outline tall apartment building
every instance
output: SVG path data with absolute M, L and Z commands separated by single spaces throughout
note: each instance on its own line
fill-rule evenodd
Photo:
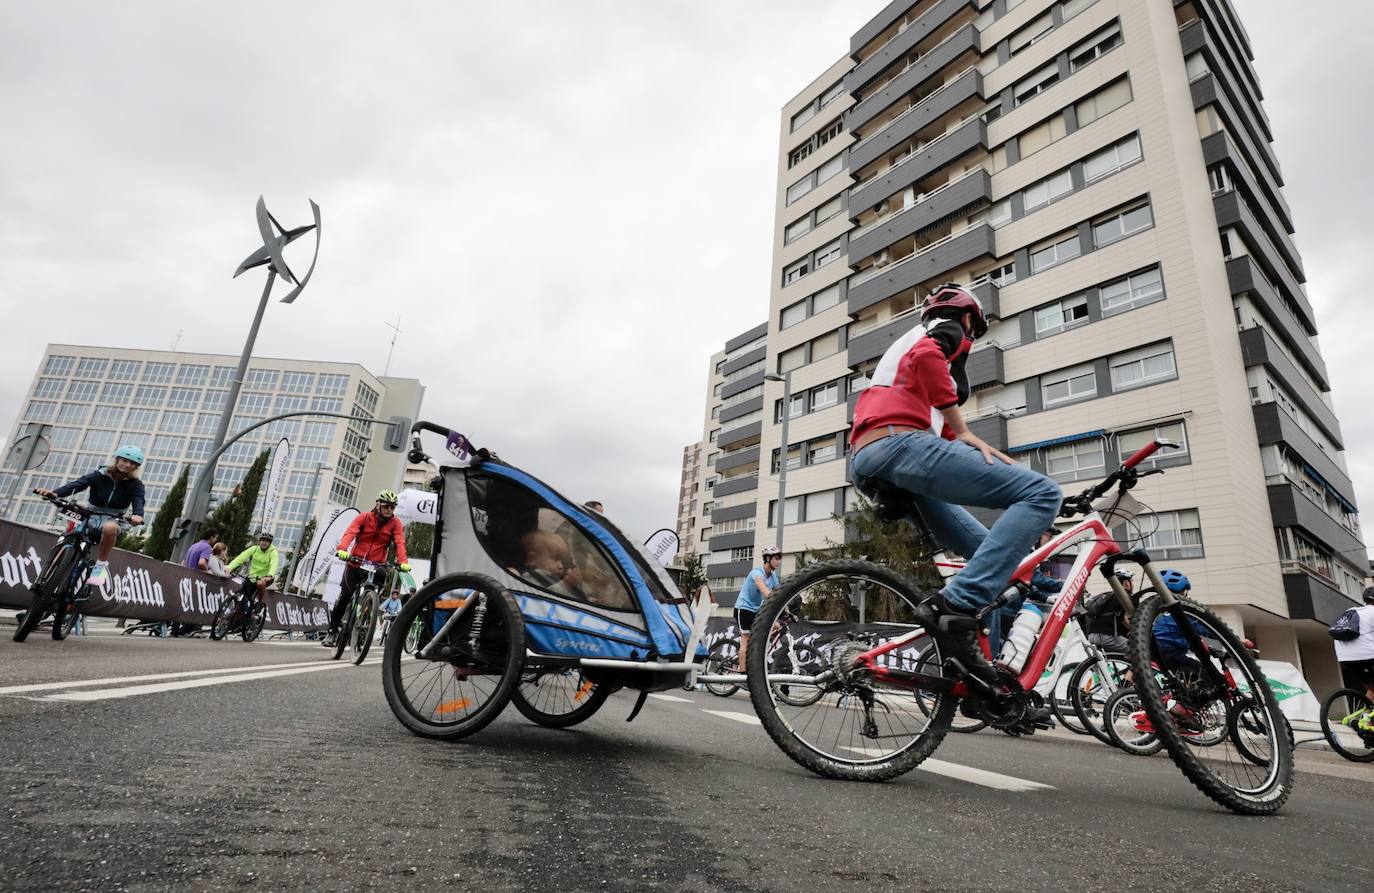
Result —
M 704 482 L 702 471 L 703 450 L 701 440 L 683 447 L 678 509 L 675 529 L 679 540 L 678 560 L 688 554 L 703 554 L 704 550 L 697 547 L 702 545 L 699 535 L 698 523 L 700 519 L 698 508 L 702 500 L 702 486 Z
M 681 528 L 695 534 L 691 551 L 703 556 L 710 588 L 719 603 L 730 606 L 755 556 L 754 533 L 756 523 L 760 441 L 764 411 L 764 377 L 766 370 L 768 324 L 762 323 L 726 341 L 722 350 L 712 355 L 708 369 L 701 443 L 684 449 L 684 494 L 689 499 L 686 512 L 680 497 L 679 532 L 684 553 L 690 550 Z M 699 473 L 704 476 L 699 488 L 687 494 L 687 452 L 698 446 L 706 454 Z
M 116 446 L 130 442 L 143 448 L 147 457 L 141 473 L 147 491 L 146 523 L 151 524 L 183 466 L 190 465 L 192 477 L 212 451 L 214 434 L 239 360 L 237 356 L 50 344 L 40 362 L 8 442 L 13 443 L 30 421 L 51 424 L 51 451 L 42 465 L 23 475 L 11 519 L 40 526 L 53 521 L 52 508 L 29 494 L 34 487 L 51 488 L 109 462 Z M 292 445 L 291 464 L 273 532 L 280 548 L 293 548 L 306 517 L 319 470 L 315 515 L 323 517 L 328 505 L 369 504 L 376 491 L 400 487 L 406 456 L 379 448 L 386 426 L 334 419 L 297 418 L 275 422 L 251 432 L 228 449 L 217 465 L 211 501 L 227 498 L 259 453 L 287 437 Z M 250 362 L 230 428 L 230 435 L 273 414 L 310 409 L 386 419 L 393 415 L 417 418 L 424 387 L 415 379 L 379 378 L 357 364 L 257 358 Z M 14 471 L 0 471 L 0 496 L 10 492 Z
M 842 458 L 854 401 L 885 348 L 918 321 L 914 311 L 932 287 L 950 280 L 973 287 L 996 322 L 967 363 L 974 394 L 964 408 L 979 435 L 1075 492 L 1158 434 L 1185 444 L 1152 462 L 1169 474 L 1150 478 L 1135 493 L 1153 508 L 1146 548 L 1193 579 L 1195 594 L 1257 640 L 1266 656 L 1303 665 L 1313 685 L 1330 685 L 1336 672 L 1323 626 L 1358 596 L 1367 560 L 1291 218 L 1245 30 L 1229 0 L 894 0 L 850 37 L 849 53 L 816 78 L 782 110 L 767 356 L 768 371 L 790 375 L 792 400 L 781 406 L 782 384 L 765 383 L 760 434 L 766 469 L 788 461 L 784 572 L 798 551 L 844 535 L 830 517 L 853 500 Z M 759 545 L 775 536 L 774 484 L 749 497 Z M 786 458 L 779 451 L 782 412 L 791 414 Z

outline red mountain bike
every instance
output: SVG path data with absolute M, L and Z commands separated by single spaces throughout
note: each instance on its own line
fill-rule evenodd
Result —
M 1140 702 L 1153 730 L 1184 774 L 1210 798 L 1238 813 L 1265 814 L 1277 811 L 1292 792 L 1293 743 L 1272 691 L 1241 638 L 1205 606 L 1178 598 L 1164 586 L 1144 549 L 1125 550 L 1109 531 L 1104 518 L 1131 523 L 1141 505 L 1128 495 L 1140 478 L 1163 470 L 1136 471 L 1138 465 L 1162 447 L 1178 447 L 1162 438 L 1145 446 L 1099 484 L 1064 500 L 1061 517 L 1083 516 L 1080 522 L 1028 556 L 1017 569 L 1006 591 L 980 614 L 980 618 L 1028 591 L 1034 569 L 1053 554 L 1076 548 L 1076 559 L 1020 673 L 1003 672 L 997 685 L 968 674 L 947 643 L 929 592 L 920 593 L 912 583 L 882 565 L 860 560 L 838 560 L 810 565 L 784 582 L 759 610 L 751 632 L 755 641 L 766 641 L 784 613 L 845 630 L 829 649 L 828 665 L 814 675 L 802 675 L 790 667 L 769 665 L 767 649 L 750 650 L 747 669 L 751 699 L 766 732 L 791 759 L 822 776 L 852 780 L 886 780 L 912 770 L 939 746 L 961 701 L 996 727 L 1010 727 L 1023 719 L 1033 690 L 1084 593 L 1092 570 L 1097 569 L 1131 616 L 1131 664 Z M 1120 563 L 1138 564 L 1150 585 L 1131 599 L 1112 572 Z M 1192 726 L 1203 716 L 1213 719 L 1225 715 L 1225 737 L 1207 736 L 1204 747 Z M 920 521 L 913 504 L 890 504 L 885 493 L 885 511 Z M 811 686 L 815 699 L 778 698 L 780 683 L 787 683 L 793 695 Z M 938 649 L 939 661 L 918 663 L 928 646 Z M 981 646 L 991 659 L 985 634 Z

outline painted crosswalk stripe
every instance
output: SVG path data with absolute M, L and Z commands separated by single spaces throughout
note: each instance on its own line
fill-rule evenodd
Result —
M 126 683 L 143 682 L 255 671 L 261 671 L 318 665 L 320 660 L 313 661 L 215 668 L 211 669 L 120 677 L 113 677 L 46 683 L 23 684 L 0 688 L 0 695 L 92 686 L 106 686 Z
M 658 693 L 650 693 L 649 697 L 665 701 L 685 703 L 692 703 L 692 699 Z
M 1025 792 L 1055 789 L 1051 785 L 932 758 L 927 758 L 916 767 L 918 770 L 999 790 L 1015 792 Z M 843 747 L 848 751 L 874 757 L 882 756 L 884 752 L 862 747 Z
M 50 701 L 76 701 L 83 702 L 122 698 L 170 691 L 301 674 L 351 667 L 352 663 L 341 663 L 331 662 L 323 664 L 317 662 L 307 667 L 201 678 L 176 680 L 140 685 L 113 688 L 63 692 L 41 698 Z M 381 659 L 365 660 L 362 666 L 379 664 Z
M 760 721 L 756 717 L 752 715 L 726 711 L 703 709 L 703 712 L 712 715 L 717 716 L 741 723 L 753 725 L 761 725 Z

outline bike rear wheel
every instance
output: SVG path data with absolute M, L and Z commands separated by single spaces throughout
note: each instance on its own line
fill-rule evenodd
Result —
M 241 637 L 245 643 L 251 643 L 257 639 L 265 625 L 266 613 L 266 605 L 261 603 L 254 603 L 249 616 L 245 618 L 241 633 Z
M 513 691 L 511 701 L 520 713 L 534 723 L 551 728 L 567 728 L 587 720 L 599 710 L 611 693 L 610 688 L 587 679 L 580 668 L 557 668 L 546 670 L 526 670 L 519 685 Z
M 789 758 L 821 776 L 850 780 L 881 781 L 908 772 L 929 756 L 946 734 L 956 704 L 952 697 L 936 696 L 929 716 L 921 708 L 915 690 L 884 681 L 854 664 L 860 654 L 900 638 L 905 644 L 882 656 L 884 668 L 913 672 L 921 653 L 915 643 L 928 632 L 922 620 L 931 616 L 905 579 L 881 565 L 857 559 L 820 562 L 800 570 L 770 596 L 755 617 L 750 642 L 768 642 L 780 631 L 785 612 L 799 621 L 823 621 L 842 635 L 830 644 L 829 668 L 803 684 L 822 687 L 822 697 L 806 706 L 793 706 L 776 697 L 776 673 L 767 648 L 750 649 L 747 658 L 750 696 L 763 728 Z
M 523 621 L 514 598 L 492 578 L 477 574 L 459 573 L 434 579 L 409 599 L 396 620 L 406 627 L 421 617 L 429 627 L 423 628 L 415 655 L 406 656 L 399 638 L 389 640 L 383 652 L 383 687 L 389 705 L 402 724 L 415 734 L 425 737 L 454 740 L 470 735 L 494 720 L 509 700 L 520 678 L 525 653 Z
M 1334 751 L 1348 760 L 1356 762 L 1374 762 L 1374 733 L 1360 731 L 1357 727 L 1359 719 L 1351 719 L 1348 725 L 1344 721 L 1374 707 L 1365 693 L 1348 687 L 1335 691 L 1323 701 L 1321 713 L 1321 725 L 1324 736 Z
M 1113 745 L 1128 753 L 1138 756 L 1150 756 L 1160 751 L 1164 746 L 1152 730 L 1141 729 L 1137 720 L 1145 715 L 1138 695 L 1132 687 L 1120 688 L 1106 699 L 1103 709 L 1104 728 Z
M 1130 623 L 1131 663 L 1141 704 L 1155 732 L 1180 770 L 1210 799 L 1240 814 L 1273 814 L 1291 795 L 1293 784 L 1293 740 L 1269 684 L 1241 638 L 1207 608 L 1187 600 L 1165 606 L 1162 594 L 1143 598 Z M 1204 722 L 1217 713 L 1225 720 L 1236 709 L 1250 720 L 1239 727 L 1242 739 L 1227 733 L 1214 737 Z
M 738 648 L 740 643 L 738 639 L 723 639 L 712 646 L 704 663 L 703 675 L 715 676 L 743 672 L 737 665 Z M 715 682 L 703 682 L 710 693 L 719 697 L 730 697 L 742 687 L 738 683 Z
M 54 641 L 62 641 L 70 634 L 75 625 L 78 614 L 78 610 L 74 604 L 65 600 L 57 603 L 53 609 L 53 617 L 51 634 Z
M 340 628 L 336 632 L 336 639 L 332 659 L 339 660 L 349 644 L 353 630 L 354 618 L 354 605 L 350 602 L 343 612 Z M 349 598 L 355 600 L 358 596 L 356 592 Z
M 1130 669 L 1128 656 L 1117 654 L 1106 654 L 1100 661 L 1086 660 L 1075 669 L 1069 681 L 1069 697 L 1080 722 L 1093 737 L 1110 746 L 1117 746 L 1106 726 L 1105 713 L 1105 703 L 1114 693 L 1127 685 L 1126 678 Z
M 360 665 L 367 656 L 375 636 L 379 606 L 379 598 L 377 590 L 369 587 L 363 591 L 358 607 L 358 613 L 354 623 L 354 630 L 351 638 L 352 660 L 355 665 Z

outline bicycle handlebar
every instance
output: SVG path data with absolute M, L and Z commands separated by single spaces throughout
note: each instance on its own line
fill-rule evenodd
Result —
M 78 513 L 84 518 L 105 514 L 68 499 L 54 495 L 43 495 L 39 498 L 52 504 L 60 510 L 72 511 Z M 111 515 L 107 516 L 125 521 L 132 526 L 139 526 L 130 521 L 127 510 L 119 515 Z M 36 488 L 33 493 L 38 496 Z
M 1141 476 L 1157 473 L 1163 473 L 1163 469 L 1153 469 L 1142 474 L 1135 471 L 1136 466 L 1150 457 L 1161 448 L 1177 449 L 1181 444 L 1164 438 L 1156 438 L 1123 461 L 1120 467 L 1099 483 L 1075 496 L 1065 497 L 1059 513 L 1060 517 L 1072 517 L 1077 514 L 1089 514 L 1092 510 L 1092 502 L 1102 497 L 1115 486 L 1120 485 L 1123 490 L 1129 490 Z

